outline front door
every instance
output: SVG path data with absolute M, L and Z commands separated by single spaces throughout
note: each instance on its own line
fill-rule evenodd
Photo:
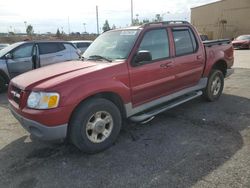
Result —
M 18 75 L 31 70 L 33 69 L 32 55 L 33 43 L 26 43 L 28 44 L 24 44 L 18 47 L 11 52 L 10 51 L 12 58 L 5 61 L 7 61 L 7 62 L 9 73 L 11 78 L 12 78 Z
M 140 105 L 144 103 L 148 102 L 165 95 L 170 92 L 173 86 L 173 83 L 175 79 L 175 72 L 173 64 L 173 60 L 170 56 L 169 39 L 167 30 L 164 28 L 159 29 L 155 29 L 151 30 L 145 32 L 137 50 L 136 51 L 146 50 L 150 52 L 152 56 L 152 61 L 143 63 L 136 66 L 131 66 L 129 72 L 130 70 L 130 81 L 131 87 L 132 101 L 133 107 Z

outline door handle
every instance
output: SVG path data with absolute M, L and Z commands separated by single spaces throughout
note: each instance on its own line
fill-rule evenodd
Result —
M 160 65 L 161 68 L 165 68 L 172 67 L 172 62 L 166 62 L 168 63 L 164 63 Z
M 196 59 L 197 57 L 197 61 L 198 60 L 202 59 L 202 55 L 197 55 Z

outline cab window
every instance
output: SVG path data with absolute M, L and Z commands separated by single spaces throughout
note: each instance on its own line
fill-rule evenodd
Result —
M 146 50 L 150 52 L 152 56 L 152 60 L 167 58 L 169 57 L 169 43 L 167 31 L 164 29 L 159 29 L 155 30 L 147 31 L 143 38 L 139 47 L 139 51 L 142 50 Z

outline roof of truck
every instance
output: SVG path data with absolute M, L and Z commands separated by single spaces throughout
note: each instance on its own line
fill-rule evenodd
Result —
M 122 28 L 115 29 L 116 31 L 123 30 L 134 30 L 141 29 L 151 26 L 160 26 L 175 25 L 189 25 L 191 24 L 187 21 L 179 20 L 175 20 L 171 21 L 167 21 L 155 22 L 151 22 L 147 23 L 137 26 L 133 26 Z

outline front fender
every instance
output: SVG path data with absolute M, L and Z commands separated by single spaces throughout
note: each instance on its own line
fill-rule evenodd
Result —
M 76 106 L 81 102 L 91 96 L 98 94 L 98 93 L 109 92 L 116 94 L 121 98 L 124 104 L 129 103 L 131 98 L 130 89 L 127 83 L 124 83 L 119 80 L 113 79 L 109 79 L 105 80 L 101 80 L 94 82 L 90 82 L 80 85 L 71 87 L 71 89 L 63 94 L 61 101 L 63 101 L 63 106 L 74 105 Z

